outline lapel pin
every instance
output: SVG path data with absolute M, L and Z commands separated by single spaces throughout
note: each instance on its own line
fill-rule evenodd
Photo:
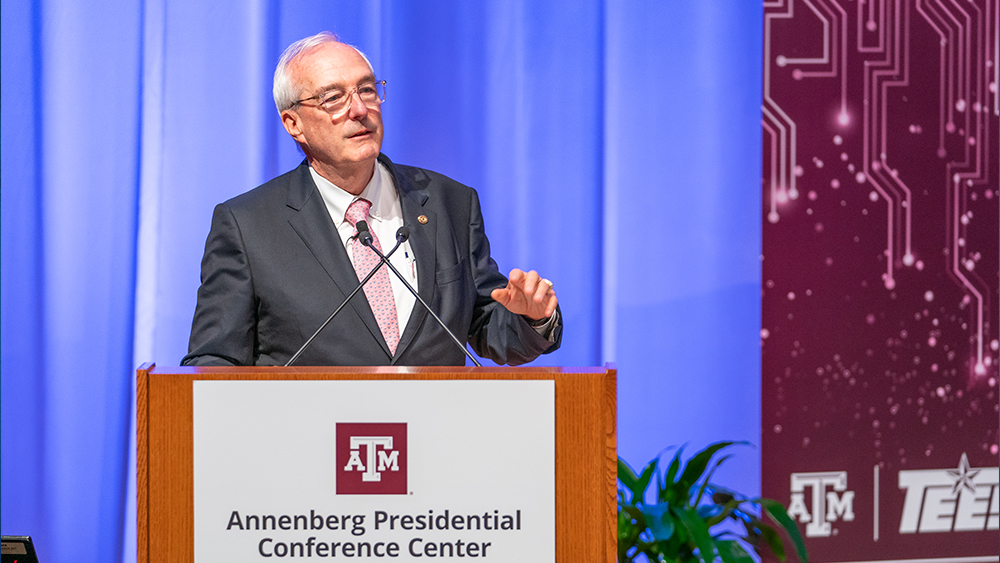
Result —
M 425 224 L 429 221 L 426 215 L 420 215 L 416 218 L 420 224 Z

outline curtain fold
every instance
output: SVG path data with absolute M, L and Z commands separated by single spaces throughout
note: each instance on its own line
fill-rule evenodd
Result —
M 2 247 L 2 383 L 3 473 L 2 508 L 4 533 L 18 531 L 39 536 L 48 559 L 58 561 L 89 560 L 96 554 L 113 561 L 121 557 L 128 450 L 134 307 L 140 107 L 141 5 L 129 1 L 34 3 L 21 10 L 4 5 L 3 24 Z
M 619 454 L 641 464 L 667 445 L 689 442 L 692 448 L 719 439 L 759 439 L 759 233 L 761 4 L 752 2 L 548 0 L 407 2 L 116 0 L 96 4 L 77 0 L 22 0 L 2 3 L 2 158 L 0 410 L 3 534 L 32 534 L 46 563 L 135 560 L 133 371 L 142 361 L 175 366 L 184 354 L 199 281 L 199 266 L 213 206 L 297 165 L 303 156 L 284 131 L 270 97 L 272 67 L 286 44 L 325 29 L 364 49 L 387 84 L 384 151 L 395 161 L 433 169 L 478 189 L 493 250 L 501 269 L 533 268 L 555 282 L 567 324 L 563 349 L 535 363 L 570 366 L 619 364 Z M 726 468 L 736 489 L 754 491 L 760 464 L 749 454 Z

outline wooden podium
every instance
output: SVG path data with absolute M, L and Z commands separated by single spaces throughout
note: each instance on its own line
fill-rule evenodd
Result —
M 193 382 L 197 380 L 549 380 L 555 381 L 555 479 L 556 561 L 561 562 L 613 562 L 616 558 L 617 511 L 616 506 L 616 370 L 610 365 L 603 368 L 483 368 L 461 367 L 377 367 L 373 368 L 319 367 L 157 368 L 147 363 L 137 370 L 137 542 L 139 563 L 179 562 L 190 563 L 194 558 Z

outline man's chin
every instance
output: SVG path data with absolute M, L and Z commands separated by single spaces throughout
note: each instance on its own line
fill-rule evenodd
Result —
M 367 138 L 357 144 L 352 152 L 354 156 L 353 160 L 360 162 L 376 159 L 380 152 L 380 143 L 378 143 L 372 138 Z

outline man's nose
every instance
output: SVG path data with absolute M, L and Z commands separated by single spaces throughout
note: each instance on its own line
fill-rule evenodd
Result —
M 356 91 L 351 91 L 350 96 L 348 114 L 351 119 L 360 119 L 366 117 L 368 112 L 368 107 L 360 97 L 360 94 Z

